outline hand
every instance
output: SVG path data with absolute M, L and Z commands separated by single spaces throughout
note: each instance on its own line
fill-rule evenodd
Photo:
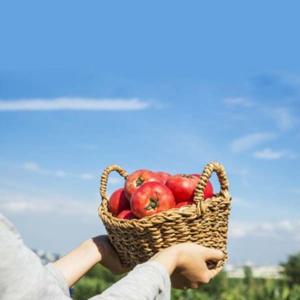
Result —
M 96 246 L 97 246 L 98 250 L 101 255 L 101 259 L 100 261 L 101 265 L 102 265 L 107 268 L 112 272 L 116 274 L 119 274 L 124 273 L 129 271 L 129 269 L 122 266 L 122 265 L 118 256 L 118 255 L 108 239 L 108 236 L 104 235 L 103 236 L 99 236 L 95 237 L 92 239 Z
M 112 272 L 117 273 L 122 273 L 127 271 L 121 264 L 118 256 L 113 248 L 110 243 L 107 236 L 98 236 L 94 238 L 87 240 L 80 245 L 69 253 L 54 263 L 54 266 L 61 272 L 65 279 L 69 287 L 73 285 L 96 264 L 100 262 L 104 266 L 111 270 Z
M 192 243 L 182 243 L 163 250 L 154 256 L 153 259 L 159 262 L 165 266 L 171 275 L 172 286 L 175 288 L 197 288 L 200 284 L 207 283 L 220 272 L 221 268 L 209 269 L 207 263 L 212 261 L 216 262 L 224 258 L 224 253 L 219 250 L 208 248 Z

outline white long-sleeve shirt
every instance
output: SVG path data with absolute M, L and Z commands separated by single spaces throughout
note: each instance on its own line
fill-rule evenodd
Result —
M 19 234 L 13 224 L 0 214 L 0 300 L 33 300 L 37 299 L 41 300 L 70 299 L 69 289 L 63 276 L 57 268 L 52 264 L 45 266 L 41 263 L 39 257 L 24 244 Z M 94 296 L 89 300 L 117 300 L 121 299 L 132 300 L 170 300 L 170 280 L 169 275 L 166 270 L 161 264 L 151 261 L 137 266 L 123 278 L 99 295 Z

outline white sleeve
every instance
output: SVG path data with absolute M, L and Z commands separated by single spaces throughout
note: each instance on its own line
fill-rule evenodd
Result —
M 55 299 L 60 300 L 70 299 L 68 289 L 64 288 L 59 274 L 50 267 L 43 266 L 37 255 L 27 247 L 24 244 L 21 238 L 12 224 L 0 214 L 0 296 L 1 300 L 34 300 L 36 299 L 51 300 Z
M 157 262 L 151 261 L 143 264 L 138 265 L 130 272 L 123 278 L 106 290 L 100 295 L 94 296 L 89 300 L 118 300 L 122 299 L 131 300 L 170 300 L 170 291 L 171 287 L 169 274 L 165 268 Z

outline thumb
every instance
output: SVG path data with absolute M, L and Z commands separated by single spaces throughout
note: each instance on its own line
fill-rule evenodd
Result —
M 212 278 L 216 276 L 217 274 L 221 272 L 222 268 L 223 267 L 220 267 L 210 270 L 209 271 L 210 278 Z
M 220 260 L 224 258 L 225 256 L 225 254 L 220 250 L 212 248 L 206 248 L 205 257 L 206 260 Z

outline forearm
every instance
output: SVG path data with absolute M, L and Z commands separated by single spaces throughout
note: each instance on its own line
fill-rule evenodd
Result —
M 89 239 L 81 244 L 81 245 L 54 263 L 55 268 L 57 268 L 63 275 L 69 287 L 73 285 L 87 272 L 96 264 L 101 261 L 102 257 L 99 247 L 98 242 L 97 245 L 93 239 Z
M 106 299 L 113 300 L 125 299 L 130 300 L 165 300 L 170 299 L 170 290 L 171 286 L 170 281 L 170 276 L 174 271 L 179 259 L 179 250 L 177 246 L 173 246 L 158 253 L 150 259 L 151 260 L 143 264 L 139 265 L 126 276 L 105 291 L 100 295 L 94 297 L 90 300 L 102 300 Z
M 170 275 L 173 273 L 179 261 L 179 255 L 180 253 L 177 245 L 175 245 L 167 249 L 163 250 L 159 252 L 150 259 L 150 261 L 155 261 L 162 265 L 167 271 L 169 274 Z
M 170 283 L 169 272 L 165 266 L 156 260 L 153 260 L 137 266 L 123 278 L 104 291 L 101 295 L 97 295 L 89 300 L 119 300 L 123 299 L 130 300 L 170 300 L 170 291 L 171 285 Z

